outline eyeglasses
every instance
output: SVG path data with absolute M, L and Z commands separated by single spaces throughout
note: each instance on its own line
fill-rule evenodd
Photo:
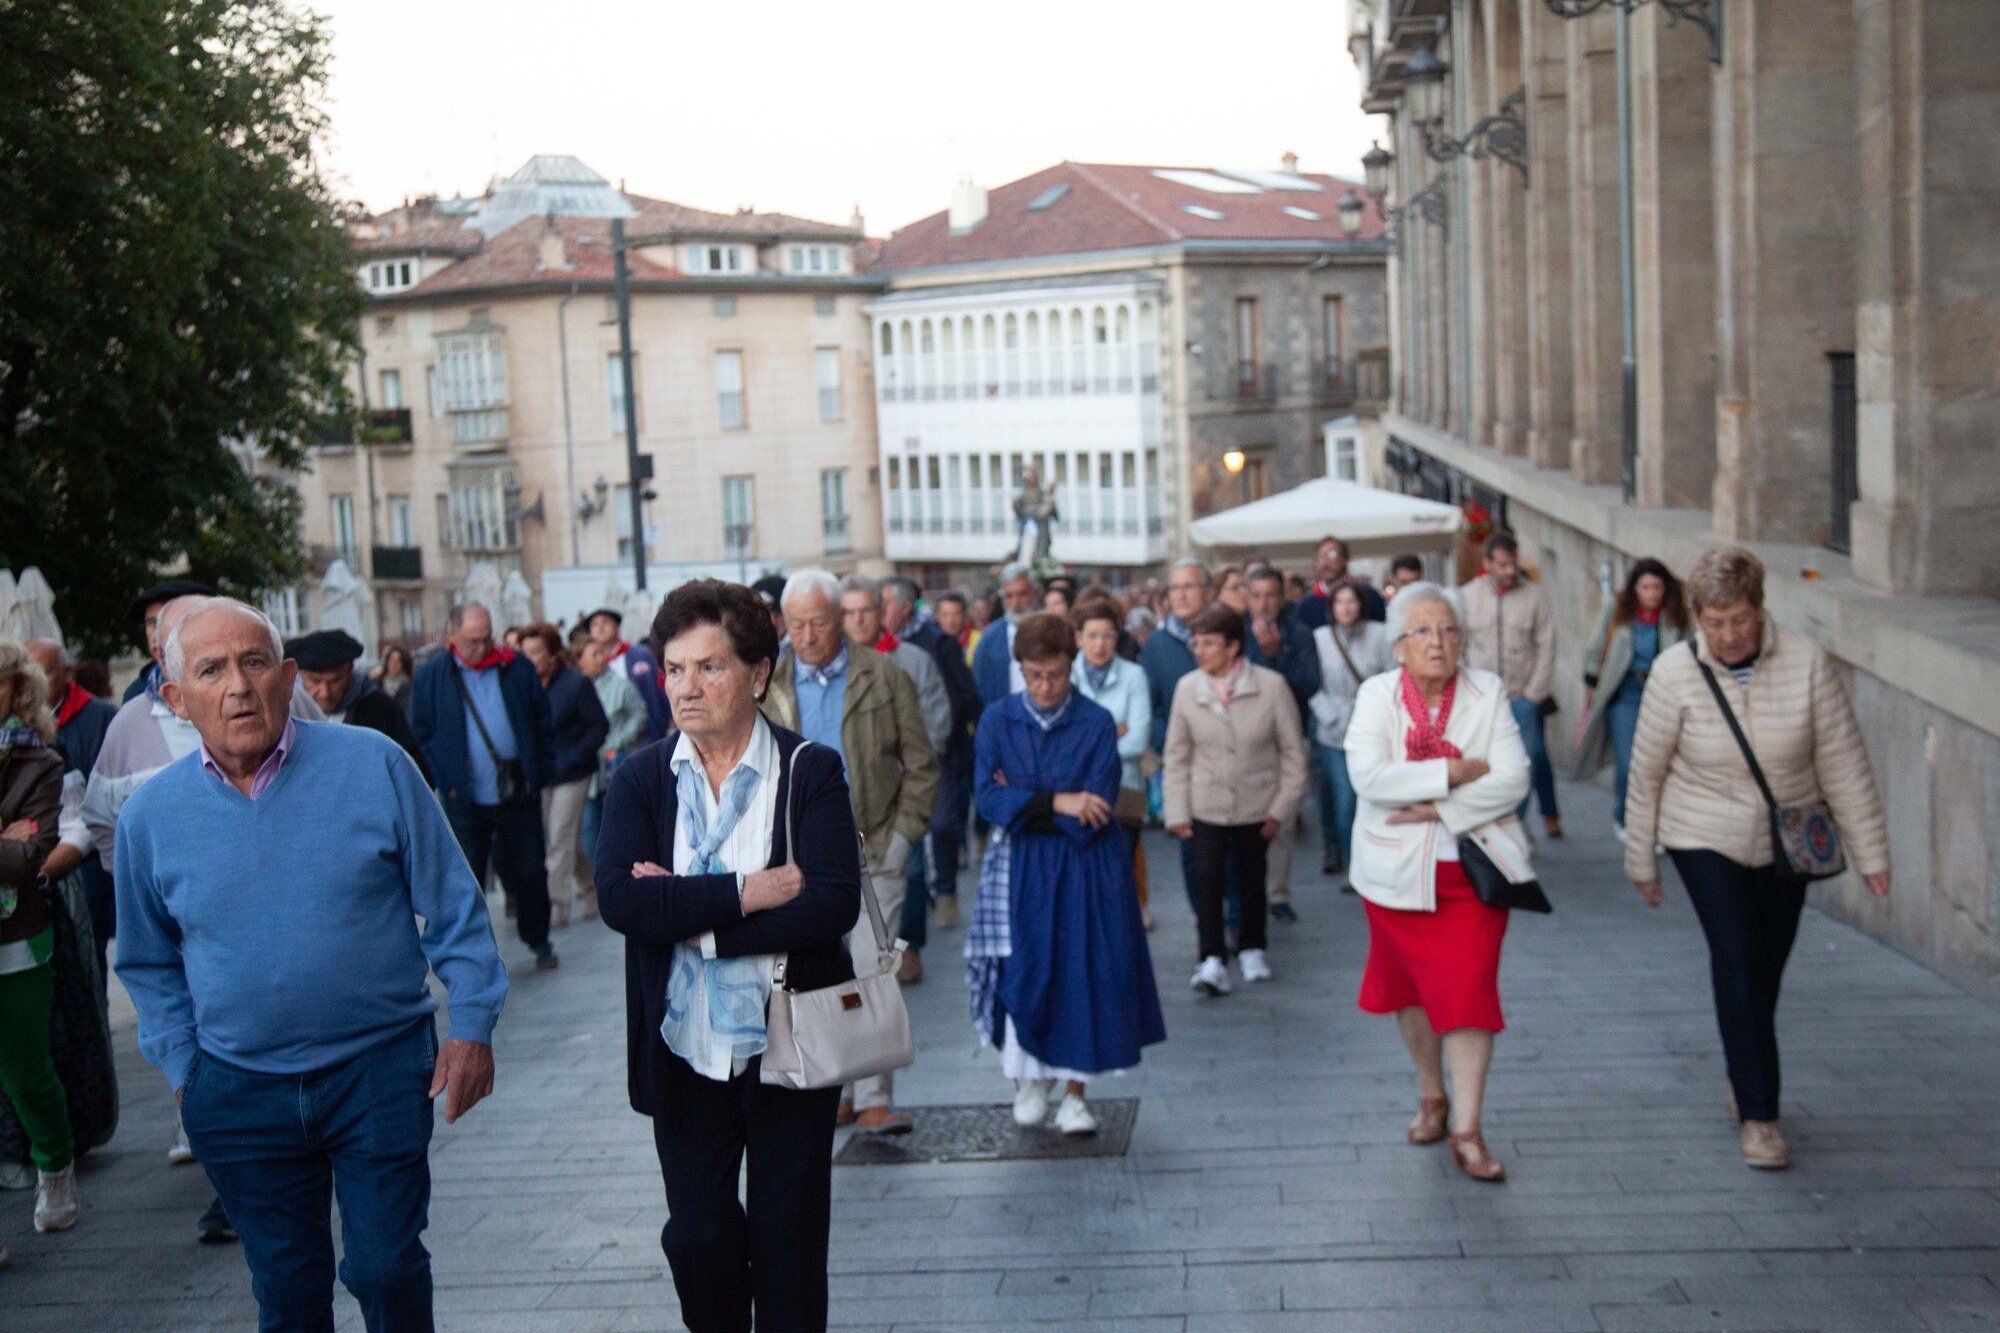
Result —
M 1053 669 L 1037 669 L 1023 665 L 1021 671 L 1024 681 L 1037 684 L 1054 684 L 1068 679 L 1071 671 L 1067 666 Z
M 1423 626 L 1411 628 L 1405 631 L 1405 637 L 1422 641 L 1428 641 L 1434 639 L 1441 641 L 1455 640 L 1461 637 L 1461 629 L 1454 624 L 1439 627 Z

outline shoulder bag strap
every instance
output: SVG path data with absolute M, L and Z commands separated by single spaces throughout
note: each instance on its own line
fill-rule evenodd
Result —
M 1337 627 L 1330 621 L 1328 627 L 1328 633 L 1340 656 L 1357 685 L 1363 683 L 1364 679 L 1341 640 Z
M 1697 664 L 1709 687 L 1762 795 L 1770 809 L 1775 812 L 1778 804 L 1750 744 L 1722 690 L 1715 674 L 1707 664 L 1697 659 Z
M 466 711 L 472 719 L 497 770 L 506 762 L 498 753 L 464 682 L 463 677 L 455 662 L 448 665 L 449 669 L 463 701 Z
M 879 952 L 886 953 L 891 949 L 893 941 L 889 934 L 865 855 L 865 849 L 857 830 L 857 852 L 863 902 Z M 796 795 L 796 764 L 799 753 L 814 742 L 804 740 L 793 751 L 787 763 L 785 820 L 786 842 L 786 864 L 797 864 L 794 831 L 794 807 Z

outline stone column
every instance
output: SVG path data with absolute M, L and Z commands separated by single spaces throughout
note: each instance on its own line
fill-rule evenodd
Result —
M 1574 415 L 1568 464 L 1575 479 L 1584 483 L 1615 483 L 1621 478 L 1620 441 L 1622 319 L 1619 260 L 1618 153 L 1614 46 L 1616 15 L 1609 8 L 1566 24 L 1571 175 L 1569 197 L 1573 233 L 1572 268 Z
M 2000 463 L 1996 463 L 1994 423 L 2000 420 L 2000 308 L 2000 118 L 2000 6 L 1974 0 L 1855 0 L 1860 160 L 1860 234 L 1857 240 L 1857 345 L 1860 501 L 1851 509 L 1853 570 L 1859 579 L 1892 592 L 2000 595 Z
M 1529 189 L 1525 210 L 1526 316 L 1529 402 L 1528 454 L 1535 466 L 1555 467 L 1568 465 L 1573 415 L 1572 374 L 1571 238 L 1565 21 L 1551 14 L 1541 3 L 1521 4 L 1522 62 L 1528 89 Z
M 1529 430 L 1527 275 L 1525 248 L 1526 180 L 1512 166 L 1489 160 L 1489 211 L 1485 221 L 1492 269 L 1490 326 L 1493 368 L 1493 418 L 1491 440 L 1503 454 L 1526 454 Z M 1484 0 L 1486 82 L 1496 107 L 1522 85 L 1518 0 Z
M 1705 508 L 1710 503 L 1715 473 L 1715 259 L 1710 161 L 1712 77 L 1705 35 L 1691 24 L 1669 27 L 1665 13 L 1654 4 L 1635 11 L 1632 18 L 1638 403 L 1638 503 L 1645 506 Z
M 1713 503 L 1717 534 L 1734 538 L 1823 544 L 1828 537 L 1831 493 L 1829 351 L 1854 349 L 1856 199 L 1858 187 L 1853 5 L 1809 0 L 1762 0 L 1726 5 L 1725 61 L 1714 81 L 1717 292 L 1717 469 Z
M 1489 158 L 1461 158 L 1456 168 L 1463 181 L 1464 219 L 1454 218 L 1454 236 L 1464 238 L 1455 251 L 1467 259 L 1466 326 L 1461 335 L 1468 343 L 1470 377 L 1464 404 L 1465 437 L 1473 444 L 1489 447 L 1493 440 L 1495 385 L 1495 341 L 1492 321 L 1495 299 L 1492 212 L 1494 162 Z M 1453 30 L 1454 75 L 1466 96 L 1456 116 L 1456 135 L 1462 135 L 1498 105 L 1488 78 L 1487 37 L 1482 6 L 1462 0 L 1455 15 L 1460 22 Z

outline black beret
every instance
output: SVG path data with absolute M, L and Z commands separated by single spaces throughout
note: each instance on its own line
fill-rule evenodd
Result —
M 333 629 L 306 634 L 287 641 L 284 646 L 285 656 L 297 662 L 300 669 L 310 671 L 329 671 L 357 660 L 364 651 L 363 645 L 343 630 Z
M 787 581 L 784 576 L 773 574 L 759 579 L 751 585 L 754 590 L 765 597 L 770 605 L 775 605 L 781 599 Z
M 579 622 L 586 626 L 600 616 L 608 616 L 617 624 L 622 626 L 623 617 L 621 612 L 609 606 L 605 606 L 592 611 Z
M 128 616 L 135 621 L 142 621 L 148 607 L 188 596 L 214 596 L 214 588 L 182 577 L 164 581 L 140 593 L 128 607 Z

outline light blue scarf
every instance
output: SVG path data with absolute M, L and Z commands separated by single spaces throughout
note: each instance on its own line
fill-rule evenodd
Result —
M 767 1046 L 765 981 L 757 962 L 750 958 L 706 959 L 698 946 L 684 941 L 676 944 L 669 976 L 661 1035 L 668 1048 L 705 1076 L 726 1079 L 735 1072 L 735 1062 L 761 1054 Z M 711 820 L 708 785 L 698 758 L 680 764 L 677 779 L 678 804 L 691 852 L 686 874 L 697 875 L 725 871 L 716 856 L 749 806 L 762 778 L 752 767 L 739 766 L 723 783 L 719 809 Z

